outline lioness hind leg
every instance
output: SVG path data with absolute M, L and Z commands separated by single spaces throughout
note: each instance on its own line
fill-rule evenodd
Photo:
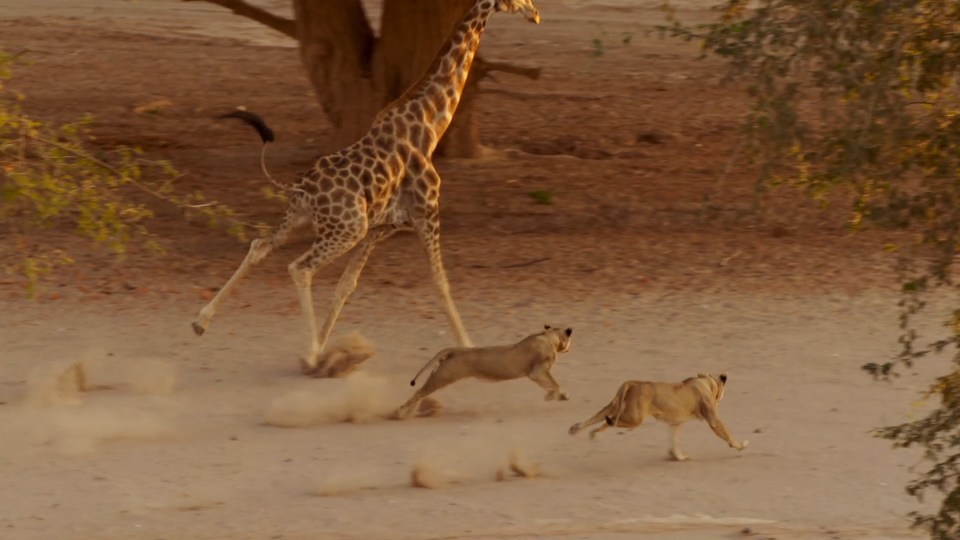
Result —
M 584 428 L 597 423 L 603 422 L 606 415 L 610 414 L 612 404 L 609 404 L 591 417 L 583 421 L 573 424 L 568 430 L 569 435 L 575 435 Z
M 589 433 L 589 437 L 591 440 L 595 438 L 596 435 L 600 432 L 604 430 L 609 429 L 609 425 L 605 423 L 604 423 L 599 427 L 595 429 L 594 429 Z
M 459 378 L 451 378 L 446 373 L 442 364 L 432 373 L 422 387 L 415 392 L 408 401 L 398 408 L 396 415 L 398 419 L 404 419 L 408 417 L 412 411 L 416 410 L 420 402 L 429 395 L 455 382 Z
M 591 439 L 595 437 L 597 433 L 612 427 L 617 427 L 631 429 L 637 428 L 643 424 L 646 416 L 642 414 L 635 418 L 629 415 L 629 410 L 627 415 L 621 413 L 618 420 L 614 417 L 615 413 L 605 416 L 603 426 L 593 430 L 590 434 Z
M 559 385 L 547 368 L 537 367 L 532 370 L 527 376 L 547 392 L 544 399 L 548 401 L 556 399 L 563 401 L 568 400 L 567 394 L 562 392 Z

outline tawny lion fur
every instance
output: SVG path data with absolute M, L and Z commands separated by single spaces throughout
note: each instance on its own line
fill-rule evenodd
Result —
M 416 385 L 416 379 L 425 371 L 432 367 L 432 372 L 422 387 L 404 404 L 397 411 L 397 418 L 406 418 L 422 399 L 456 381 L 471 377 L 491 381 L 502 381 L 528 377 L 547 391 L 546 400 L 567 400 L 568 398 L 550 372 L 556 361 L 558 354 L 567 352 L 570 348 L 572 328 L 556 328 L 546 324 L 543 330 L 511 345 L 466 348 L 456 347 L 444 349 L 431 358 L 411 381 L 411 386 Z
M 633 429 L 641 425 L 647 417 L 652 417 L 671 426 L 672 444 L 668 454 L 674 459 L 680 461 L 687 459 L 679 447 L 679 430 L 682 424 L 692 419 L 705 420 L 716 435 L 728 443 L 730 447 L 741 450 L 747 447 L 748 441 L 739 442 L 732 437 L 718 415 L 717 407 L 724 394 L 727 374 L 716 375 L 698 374 L 679 383 L 632 380 L 622 383 L 611 402 L 593 416 L 584 421 L 572 425 L 569 429 L 571 436 L 591 425 L 604 422 L 602 426 L 589 432 L 591 439 L 599 432 L 613 426 Z

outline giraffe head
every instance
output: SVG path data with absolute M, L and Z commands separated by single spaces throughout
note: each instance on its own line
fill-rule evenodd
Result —
M 509 13 L 520 13 L 530 21 L 535 24 L 539 24 L 540 20 L 539 12 L 532 0 L 495 0 L 495 7 L 497 11 L 501 11 Z

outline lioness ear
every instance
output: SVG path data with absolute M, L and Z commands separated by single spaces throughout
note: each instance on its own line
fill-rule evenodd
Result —
M 545 324 L 544 327 L 545 330 L 548 330 L 552 327 L 548 324 Z
M 723 373 L 719 375 L 719 380 L 724 383 L 726 383 L 728 377 L 727 376 L 725 373 Z
M 573 329 L 568 327 L 565 331 L 566 336 L 569 337 L 573 334 L 572 333 Z

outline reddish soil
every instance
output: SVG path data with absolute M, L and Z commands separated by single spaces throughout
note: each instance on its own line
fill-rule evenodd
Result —
M 62 230 L 8 236 L 0 264 L 44 246 L 64 249 L 77 262 L 44 278 L 38 300 L 24 300 L 22 281 L 12 277 L 1 284 L 0 342 L 8 344 L 0 380 L 0 477 L 0 535 L 4 538 L 627 538 L 908 538 L 905 514 L 920 505 L 902 492 L 917 456 L 871 438 L 868 429 L 907 418 L 927 375 L 878 386 L 858 368 L 896 352 L 896 310 L 891 257 L 880 248 L 890 233 L 848 231 L 842 198 L 827 211 L 788 188 L 765 191 L 755 212 L 754 174 L 741 158 L 725 173 L 748 102 L 741 87 L 722 84 L 723 64 L 699 58 L 694 45 L 661 39 L 650 31 L 662 18 L 652 3 L 572 1 L 545 4 L 540 28 L 503 16 L 488 29 L 481 51 L 488 58 L 544 68 L 538 82 L 501 75 L 479 100 L 483 141 L 495 151 L 481 160 L 441 160 L 443 251 L 455 298 L 477 343 L 510 342 L 545 322 L 566 321 L 577 329 L 573 351 L 560 359 L 556 377 L 573 391 L 570 403 L 544 403 L 530 382 L 457 385 L 437 395 L 448 408 L 436 419 L 340 424 L 336 413 L 286 431 L 260 423 L 273 400 L 298 391 L 353 403 L 363 389 L 404 400 L 404 381 L 436 350 L 452 343 L 415 237 L 401 235 L 378 248 L 335 334 L 360 331 L 381 351 L 363 370 L 370 380 L 300 380 L 295 367 L 305 338 L 294 291 L 284 267 L 307 246 L 305 239 L 274 254 L 251 274 L 199 342 L 188 330 L 193 315 L 242 260 L 248 245 L 160 203 L 149 201 L 157 216 L 148 225 L 167 253 L 155 256 L 137 248 L 121 260 Z M 290 178 L 329 148 L 327 123 L 309 88 L 295 49 L 268 32 L 209 6 L 158 0 L 50 13 L 18 1 L 0 24 L 0 48 L 27 51 L 9 86 L 27 96 L 23 107 L 37 118 L 65 123 L 90 112 L 97 146 L 135 145 L 185 172 L 177 186 L 234 207 L 245 221 L 274 223 L 283 207 L 262 197 L 257 137 L 245 127 L 213 117 L 240 104 L 265 116 L 279 136 L 267 155 L 275 178 Z M 593 414 L 626 378 L 674 380 L 726 369 L 732 376 L 721 413 L 734 434 L 752 443 L 738 455 L 697 423 L 683 432 L 690 463 L 666 462 L 666 427 L 655 424 L 593 442 L 566 436 L 567 425 Z M 31 402 L 38 370 L 80 357 L 97 359 L 92 378 L 114 387 L 41 407 Z M 493 482 L 494 469 L 511 448 L 522 448 L 547 471 L 544 478 Z M 319 316 L 344 263 L 319 271 L 314 286 Z M 440 478 L 437 491 L 408 488 L 410 469 L 426 462 Z M 136 106 L 162 98 L 171 104 L 152 114 L 135 113 Z M 691 2 L 682 15 L 703 21 L 709 14 Z M 551 204 L 537 204 L 534 191 L 549 192 Z

